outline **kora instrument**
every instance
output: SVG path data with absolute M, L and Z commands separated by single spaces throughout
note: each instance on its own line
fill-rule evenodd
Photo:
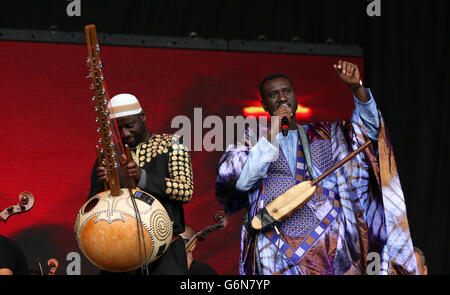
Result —
M 96 93 L 93 98 L 99 126 L 98 131 L 101 136 L 99 142 L 102 146 L 101 150 L 97 145 L 97 158 L 98 164 L 104 166 L 107 172 L 106 180 L 103 184 L 104 191 L 93 196 L 82 206 L 77 215 L 74 226 L 75 237 L 82 252 L 94 265 L 101 269 L 112 272 L 129 272 L 139 268 L 148 270 L 147 265 L 161 257 L 168 248 L 173 236 L 173 223 L 163 205 L 153 196 L 136 188 L 133 181 L 129 178 L 120 163 L 120 156 L 126 154 L 130 162 L 131 158 L 128 148 L 122 145 L 119 132 L 112 111 L 108 109 L 109 102 L 107 90 L 102 70 L 103 66 L 100 57 L 100 48 L 98 44 L 95 25 L 87 25 L 85 29 L 89 56 L 87 63 L 90 73 L 88 78 L 92 78 L 91 88 Z M 128 180 L 128 187 L 123 188 L 120 183 L 120 178 Z

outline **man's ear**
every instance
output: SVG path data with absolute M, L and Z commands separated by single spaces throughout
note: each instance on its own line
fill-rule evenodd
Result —
M 423 268 L 423 273 L 424 275 L 428 275 L 428 270 L 427 265 L 424 265 Z
M 141 114 L 141 118 L 144 123 L 146 120 L 146 115 L 144 110 L 142 110 Z

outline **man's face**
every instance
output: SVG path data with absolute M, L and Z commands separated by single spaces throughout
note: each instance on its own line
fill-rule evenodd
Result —
M 146 133 L 146 129 L 145 122 L 146 118 L 144 113 L 141 114 L 123 117 L 117 118 L 116 121 L 121 137 L 123 144 L 127 144 L 130 148 L 134 148 L 140 143 L 145 140 Z
M 423 265 L 420 255 L 415 251 L 415 256 L 417 263 L 418 267 L 419 275 L 426 275 L 428 274 L 428 270 L 426 265 Z
M 265 82 L 263 86 L 263 92 L 262 105 L 265 110 L 271 115 L 283 104 L 287 104 L 291 110 L 294 118 L 298 106 L 297 101 L 297 97 L 291 84 L 288 79 L 281 77 Z

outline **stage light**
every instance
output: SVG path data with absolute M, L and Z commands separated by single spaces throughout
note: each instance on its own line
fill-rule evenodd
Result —
M 260 106 L 248 106 L 250 107 L 245 107 L 243 110 L 244 116 L 249 117 L 247 116 L 263 117 L 267 117 L 268 113 Z M 302 106 L 299 103 L 296 113 L 296 119 L 306 119 L 312 116 L 312 111 L 310 108 Z
M 54 25 L 50 25 L 48 29 L 50 30 L 51 34 L 55 34 L 57 30 L 58 31 L 59 30 L 58 26 Z
M 267 40 L 267 36 L 265 35 L 259 35 L 258 37 L 258 41 L 266 41 Z
M 297 36 L 293 36 L 291 39 L 291 42 L 294 43 L 299 43 L 301 40 L 301 38 Z
M 197 33 L 196 32 L 193 32 L 189 33 L 188 37 L 191 39 L 199 39 L 199 37 Z

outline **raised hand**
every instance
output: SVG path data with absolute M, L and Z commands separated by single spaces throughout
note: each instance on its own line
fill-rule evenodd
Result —
M 347 61 L 338 60 L 337 64 L 333 65 L 336 72 L 340 79 L 350 87 L 352 91 L 359 101 L 364 102 L 368 102 L 369 98 L 366 92 L 364 87 L 362 86 L 360 73 L 357 65 L 356 65 Z
M 339 60 L 336 65 L 335 63 L 333 68 L 337 71 L 336 72 L 342 81 L 347 84 L 352 85 L 357 85 L 360 81 L 360 75 L 359 71 L 358 66 L 352 63 L 345 61 Z

